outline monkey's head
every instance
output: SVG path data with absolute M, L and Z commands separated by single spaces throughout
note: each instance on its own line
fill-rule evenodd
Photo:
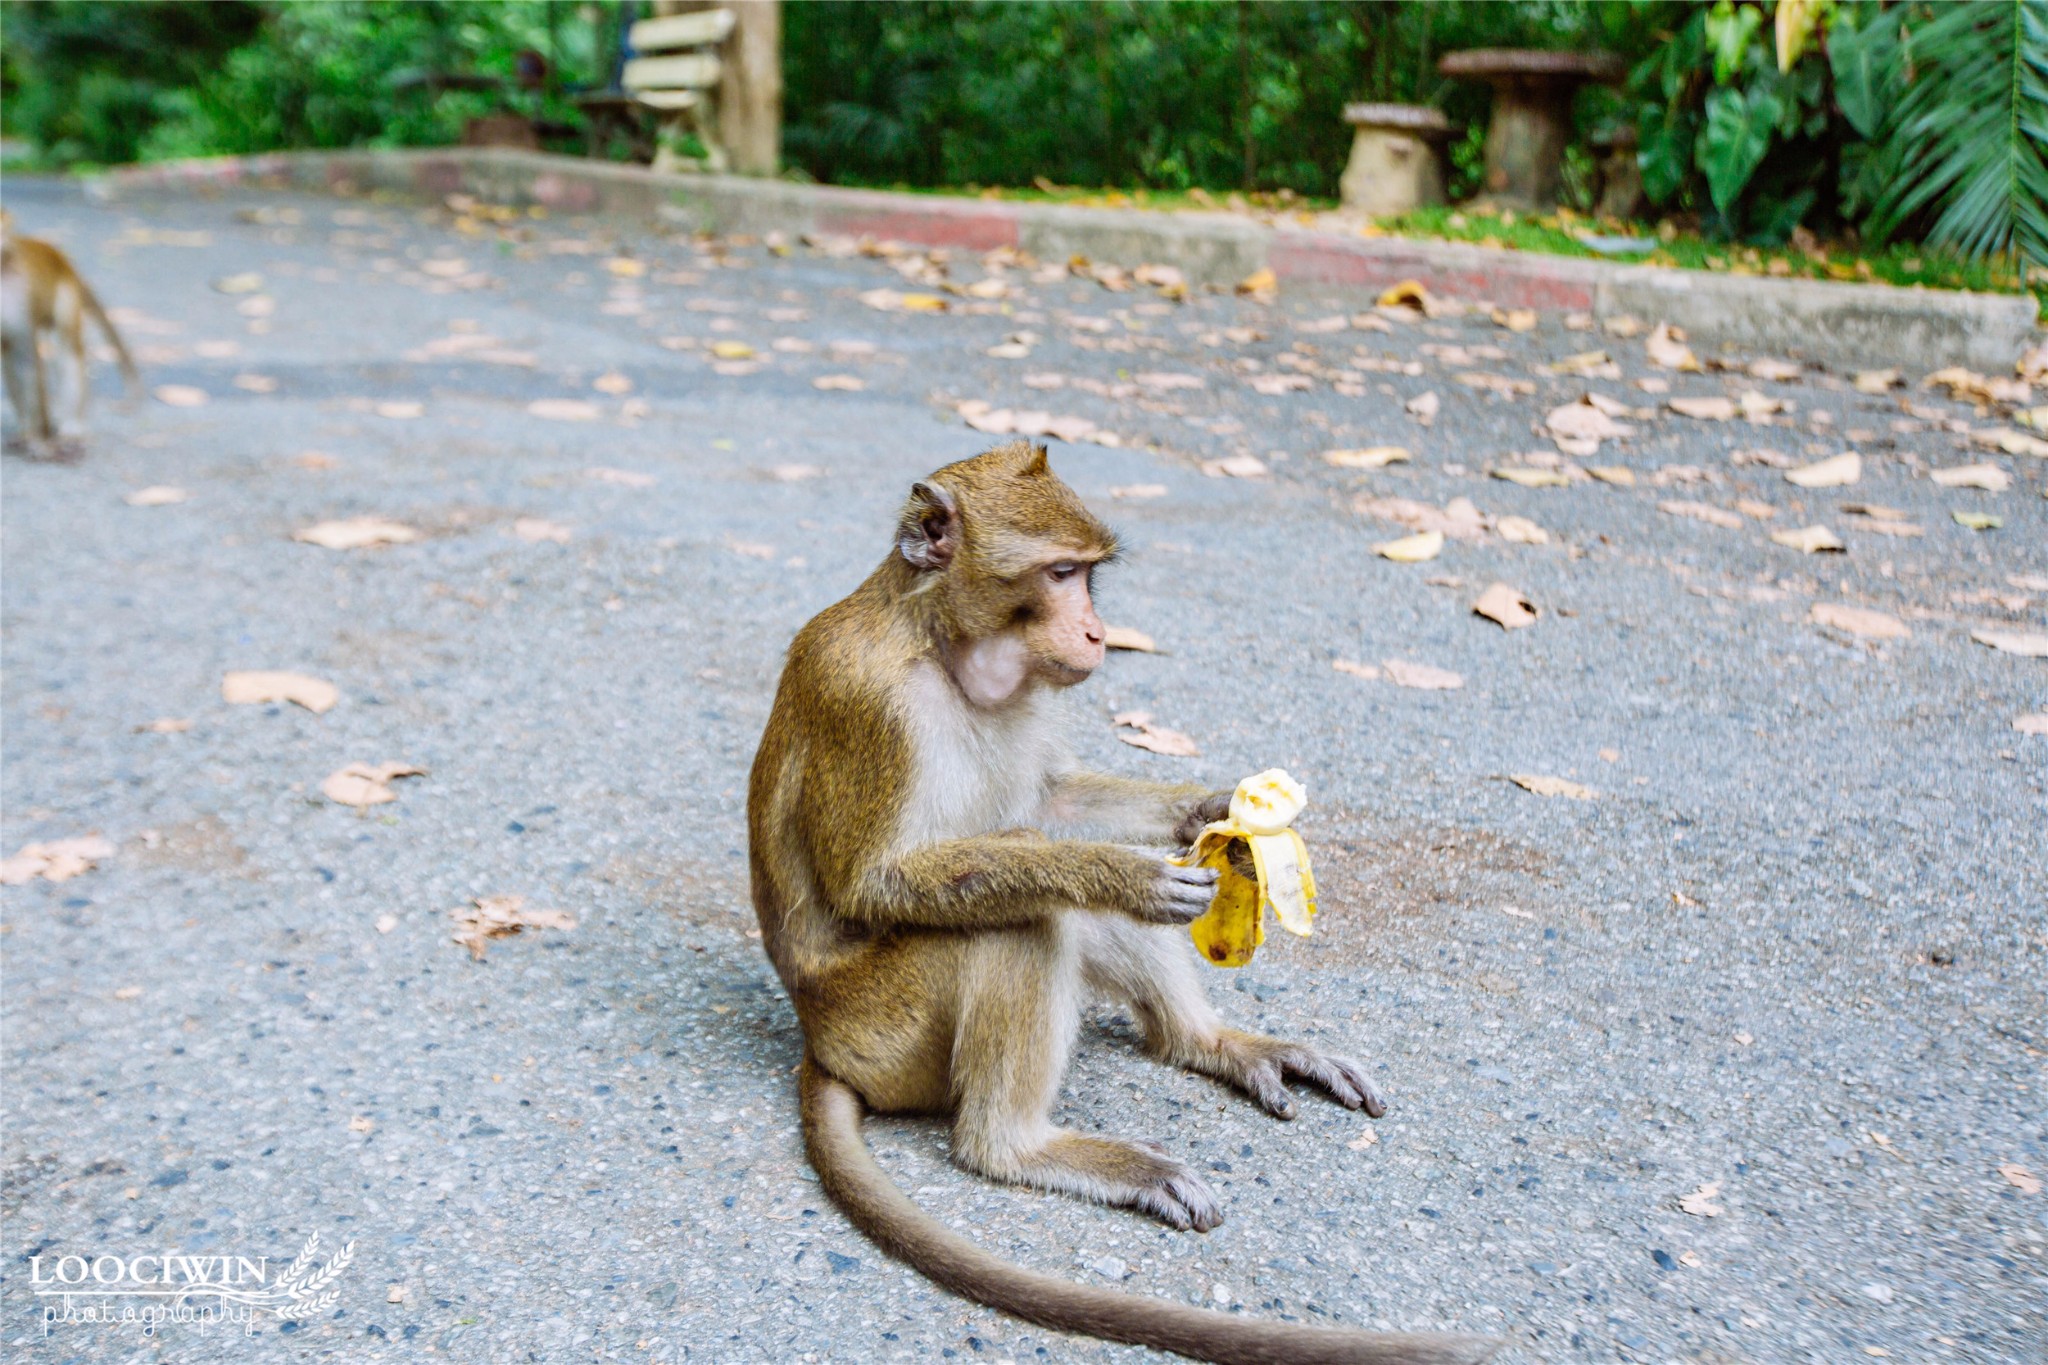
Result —
M 1000 704 L 1033 682 L 1065 687 L 1086 679 L 1104 660 L 1105 630 L 1091 603 L 1093 569 L 1116 554 L 1115 536 L 1049 468 L 1045 448 L 1018 441 L 945 467 L 914 485 L 899 522 L 896 551 L 914 576 L 909 590 L 931 602 L 945 664 L 970 700 L 985 706 Z

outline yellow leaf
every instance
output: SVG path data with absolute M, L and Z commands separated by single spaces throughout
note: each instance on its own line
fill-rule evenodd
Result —
M 1437 530 L 1430 530 L 1373 546 L 1375 552 L 1389 560 L 1402 563 L 1424 562 L 1435 558 L 1441 551 L 1445 542 L 1444 534 Z
M 339 696 L 338 689 L 331 683 L 302 674 L 274 671 L 234 671 L 223 676 L 222 699 L 230 704 L 260 704 L 283 701 L 291 702 L 317 714 L 323 713 L 335 706 Z
M 1781 73 L 1788 73 L 1799 58 L 1819 25 L 1825 7 L 1829 0 L 1778 0 L 1775 11 L 1775 31 L 1777 64 Z
M 1861 456 L 1854 452 L 1846 452 L 1837 456 L 1789 470 L 1784 476 L 1786 481 L 1800 487 L 1811 489 L 1851 485 L 1859 481 L 1862 470 Z
M 1770 538 L 1774 543 L 1806 553 L 1844 550 L 1844 544 L 1834 533 L 1824 526 L 1814 525 L 1797 530 L 1788 530 L 1773 532 Z
M 1552 776 L 1521 774 L 1510 775 L 1510 781 L 1527 790 L 1542 796 L 1563 796 L 1577 800 L 1588 801 L 1596 799 L 1596 794 L 1591 789 L 1570 780 Z
M 1960 511 L 1951 512 L 1952 519 L 1958 524 L 1968 529 L 1978 531 L 1993 530 L 2002 527 L 2003 521 L 2001 517 L 1989 513 Z
M 1393 463 L 1412 461 L 1412 454 L 1408 449 L 1398 446 L 1378 446 L 1358 449 L 1334 449 L 1323 452 L 1322 459 L 1334 467 L 1360 469 L 1378 469 Z

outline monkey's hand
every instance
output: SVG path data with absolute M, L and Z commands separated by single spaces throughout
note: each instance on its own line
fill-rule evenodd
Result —
M 1131 849 L 1133 853 L 1150 864 L 1151 877 L 1137 903 L 1126 908 L 1134 917 L 1144 922 L 1179 926 L 1190 924 L 1207 912 L 1213 899 L 1219 874 L 1211 868 L 1180 866 L 1167 861 L 1164 853 L 1149 849 Z
M 1227 818 L 1233 793 L 1229 791 L 1220 791 L 1198 798 L 1183 814 L 1174 828 L 1173 837 L 1176 844 L 1182 847 L 1190 846 L 1205 826 Z

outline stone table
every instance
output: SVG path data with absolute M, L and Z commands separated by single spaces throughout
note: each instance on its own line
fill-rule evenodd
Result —
M 1345 121 L 1356 129 L 1348 163 L 1339 183 L 1344 207 L 1377 216 L 1405 213 L 1421 205 L 1445 202 L 1443 178 L 1435 145 L 1449 135 L 1449 124 L 1440 111 L 1424 106 L 1352 102 L 1344 108 Z
M 1495 97 L 1486 141 L 1484 193 L 1495 201 L 1527 208 L 1547 208 L 1555 202 L 1564 151 L 1570 137 L 1570 100 L 1578 86 L 1588 81 L 1617 81 L 1626 71 L 1626 63 L 1613 53 L 1478 49 L 1447 54 L 1439 63 L 1439 71 L 1451 77 L 1486 81 L 1494 87 Z

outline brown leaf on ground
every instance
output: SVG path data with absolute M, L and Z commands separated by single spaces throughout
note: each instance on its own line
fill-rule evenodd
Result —
M 1485 520 L 1471 500 L 1462 497 L 1453 499 L 1441 509 L 1412 499 L 1361 497 L 1353 501 L 1352 510 L 1359 515 L 1406 526 L 1415 531 L 1439 531 L 1452 540 L 1479 539 L 1485 533 Z
M 1809 489 L 1845 486 L 1859 482 L 1862 471 L 1861 456 L 1854 452 L 1846 452 L 1836 456 L 1789 470 L 1784 475 L 1786 481 L 1800 487 Z
M 2048 441 L 2025 433 L 2007 428 L 1975 430 L 1970 433 L 1973 443 L 2010 455 L 2048 458 Z
M 1784 530 L 1771 533 L 1770 538 L 1774 543 L 1806 553 L 1839 552 L 1846 548 L 1843 542 L 1828 528 L 1817 524 L 1796 530 Z
M 11 857 L 0 861 L 0 885 L 19 885 L 39 877 L 52 882 L 62 882 L 91 869 L 97 862 L 114 855 L 115 845 L 96 832 L 88 835 L 26 844 Z
M 1427 427 L 1431 425 L 1441 406 L 1440 399 L 1434 391 L 1428 391 L 1410 400 L 1404 405 L 1405 409 L 1420 425 Z
M 1522 466 L 1499 466 L 1488 469 L 1490 477 L 1511 482 L 1523 487 L 1533 489 L 1568 486 L 1572 480 L 1566 474 L 1557 469 Z
M 1127 744 L 1166 756 L 1195 757 L 1200 755 L 1200 748 L 1188 735 L 1154 724 L 1150 712 L 1121 712 L 1112 717 L 1112 723 L 1119 728 L 1116 737 Z
M 2048 382 L 2048 342 L 2040 342 L 2023 352 L 2015 364 L 2015 371 L 2022 379 L 2032 383 Z
M 1313 388 L 1313 381 L 1304 375 L 1290 373 L 1255 376 L 1248 382 L 1254 391 L 1267 396 L 1279 396 L 1295 392 L 1304 392 Z
M 1551 538 L 1548 532 L 1530 519 L 1513 515 L 1496 518 L 1493 528 L 1496 534 L 1509 543 L 1536 545 L 1548 544 Z
M 1246 295 L 1262 301 L 1270 300 L 1277 292 L 1277 277 L 1271 269 L 1262 268 L 1237 283 L 1236 292 L 1241 295 Z
M 1957 524 L 1974 531 L 1996 530 L 2003 526 L 2003 519 L 1997 515 L 1983 512 L 1958 510 L 1951 512 L 1951 519 Z
M 1374 552 L 1384 558 L 1398 563 L 1417 563 L 1434 559 L 1442 550 L 1445 540 L 1443 532 L 1439 530 L 1429 530 L 1372 546 Z
M 1679 1206 L 1684 1213 L 1701 1217 L 1717 1217 L 1725 1211 L 1722 1206 L 1714 1202 L 1721 1189 L 1720 1181 L 1703 1185 L 1693 1192 L 1680 1198 Z
M 169 406 L 184 408 L 193 408 L 204 406 L 209 400 L 209 395 L 203 390 L 192 386 L 167 384 L 156 387 L 152 395 L 160 402 Z
M 1605 351 L 1590 351 L 1576 354 L 1540 367 L 1543 372 L 1554 375 L 1604 379 L 1618 381 L 1623 377 L 1620 368 Z
M 1895 617 L 1875 610 L 1834 603 L 1816 603 L 1811 609 L 1809 619 L 1814 623 L 1868 639 L 1894 639 L 1907 637 L 1910 633 L 1906 625 Z
M 1509 780 L 1524 789 L 1543 796 L 1562 796 L 1577 800 L 1588 801 L 1596 799 L 1596 794 L 1593 790 L 1573 781 L 1553 776 L 1522 774 L 1511 774 Z
M 130 492 L 123 499 L 127 505 L 139 507 L 153 507 L 180 504 L 189 500 L 190 495 L 185 489 L 166 485 L 153 485 Z
M 812 386 L 821 391 L 857 392 L 866 389 L 865 381 L 856 376 L 847 374 L 829 374 L 819 376 L 813 379 Z
M 520 539 L 530 542 L 550 542 L 566 545 L 574 534 L 570 528 L 547 519 L 535 517 L 520 517 L 515 520 L 511 528 L 512 533 Z
M 1506 584 L 1497 582 L 1488 587 L 1473 605 L 1472 612 L 1495 622 L 1508 631 L 1532 625 L 1538 618 L 1539 612 L 1524 595 Z
M 1659 501 L 1657 510 L 1669 515 L 1701 521 L 1725 529 L 1740 529 L 1744 523 L 1740 515 L 1701 501 Z
M 451 940 L 467 948 L 474 960 L 483 960 L 490 939 L 517 936 L 527 928 L 569 930 L 577 926 L 574 917 L 562 911 L 553 909 L 526 909 L 524 895 L 503 895 L 476 898 L 471 903 L 448 912 L 457 929 Z
M 1538 315 L 1534 309 L 1514 309 L 1504 310 L 1497 308 L 1491 311 L 1490 319 L 1494 324 L 1516 333 L 1524 333 L 1534 330 L 1538 323 Z
M 332 683 L 306 675 L 281 671 L 233 671 L 223 675 L 222 699 L 230 704 L 264 704 L 276 702 L 291 702 L 319 715 L 331 709 L 339 700 L 339 691 Z
M 1337 671 L 1366 680 L 1376 680 L 1382 675 L 1379 666 L 1341 659 L 1333 661 L 1332 667 Z
M 2048 736 L 2048 712 L 2037 712 L 2019 715 L 2013 719 L 2012 728 L 2020 733 L 2037 736 Z
M 1684 342 L 1685 333 L 1667 323 L 1659 323 L 1645 340 L 1645 353 L 1650 362 L 1660 368 L 1696 372 L 1702 368 L 1695 354 Z
M 1429 665 L 1400 660 L 1387 660 L 1384 667 L 1387 680 L 1403 687 L 1421 690 L 1454 690 L 1464 687 L 1464 678 L 1458 673 Z
M 619 396 L 632 392 L 635 386 L 632 380 L 624 374 L 613 371 L 609 371 L 592 380 L 591 388 L 608 395 Z
M 1961 367 L 1948 367 L 1928 375 L 1922 382 L 1924 387 L 1946 387 L 1952 400 L 1986 404 L 2009 403 L 2025 403 L 2030 397 L 2029 386 L 2025 380 L 1985 376 Z
M 1135 652 L 1156 653 L 1156 643 L 1150 635 L 1133 628 L 1118 626 L 1105 626 L 1105 648 Z
M 1200 470 L 1209 477 L 1262 478 L 1269 474 L 1269 468 L 1256 457 L 1248 455 L 1237 455 L 1219 459 L 1200 462 Z
M 424 415 L 424 404 L 416 401 L 398 400 L 376 402 L 371 409 L 379 416 L 394 420 L 407 420 L 419 418 Z
M 772 466 L 768 471 L 770 477 L 778 482 L 794 483 L 824 476 L 824 468 L 815 465 L 798 463 L 784 463 Z
M 1355 1138 L 1346 1144 L 1349 1150 L 1362 1151 L 1375 1146 L 1380 1140 L 1378 1132 L 1371 1128 L 1366 1128 Z
M 1940 486 L 1950 488 L 1973 488 L 1993 492 L 2004 492 L 2012 485 L 2012 476 L 1999 466 L 1986 462 L 1934 470 L 1929 473 L 1930 480 Z
M 1749 363 L 1745 372 L 1752 377 L 1768 381 L 1789 382 L 1798 380 L 1804 373 L 1805 367 L 1797 363 L 1775 358 L 1760 358 Z
M 1971 629 L 1970 638 L 1995 650 L 2016 654 L 2025 657 L 2048 658 L 2048 634 L 1985 628 Z
M 1411 279 L 1401 281 L 1389 287 L 1378 296 L 1377 302 L 1380 307 L 1403 307 L 1415 309 L 1428 316 L 1435 316 L 1440 310 L 1440 304 L 1420 282 Z
M 1323 451 L 1321 458 L 1333 467 L 1358 469 L 1379 469 L 1393 463 L 1412 461 L 1412 452 L 1402 446 L 1377 446 L 1357 449 L 1336 449 Z
M 1853 378 L 1854 388 L 1859 392 L 1872 395 L 1882 395 L 1904 382 L 1902 372 L 1895 368 L 1858 371 Z
M 1149 483 L 1113 486 L 1108 491 L 1111 497 L 1117 499 L 1152 499 L 1166 496 L 1169 490 L 1165 484 Z
M 334 802 L 360 809 L 373 805 L 394 802 L 398 798 L 389 784 L 399 778 L 427 775 L 424 768 L 402 762 L 388 761 L 380 764 L 353 762 L 325 778 L 321 785 L 321 793 Z
M 528 415 L 545 420 L 558 421 L 595 421 L 601 417 L 601 409 L 598 404 L 587 400 L 557 398 L 533 400 L 527 404 L 525 410 Z
M 1545 416 L 1545 427 L 1552 437 L 1561 441 L 1591 442 L 1595 445 L 1602 440 L 1627 438 L 1635 434 L 1635 428 L 1620 423 L 1590 394 L 1577 401 L 1555 407 Z M 1573 450 L 1572 454 L 1588 454 L 1587 450 Z
M 1586 466 L 1585 472 L 1598 481 L 1619 486 L 1634 486 L 1637 481 L 1635 473 L 1632 469 L 1622 466 Z
M 190 732 L 193 723 L 189 718 L 169 717 L 162 717 L 134 728 L 136 733 L 172 734 Z
M 1751 499 L 1744 498 L 1736 500 L 1734 505 L 1737 510 L 1746 516 L 1756 520 L 1769 520 L 1775 518 L 1779 509 L 1773 505 Z
M 1667 406 L 1674 411 L 1697 420 L 1710 421 L 1731 421 L 1739 412 L 1736 402 L 1724 396 L 1706 397 L 1682 397 L 1667 400 Z
M 373 516 L 361 516 L 352 518 L 320 522 L 293 532 L 292 540 L 336 550 L 362 549 L 387 544 L 411 543 L 420 539 L 420 533 L 410 526 Z
M 1792 406 L 1788 401 L 1771 398 L 1753 389 L 1743 391 L 1738 397 L 1737 402 L 1744 418 L 1753 423 L 1759 423 L 1773 414 L 1790 411 Z
M 2035 1195 L 2042 1193 L 2043 1185 L 2041 1179 L 2033 1174 L 2028 1168 L 2017 1163 L 2002 1163 L 1998 1168 L 1999 1174 L 2011 1185 L 2027 1195 Z

